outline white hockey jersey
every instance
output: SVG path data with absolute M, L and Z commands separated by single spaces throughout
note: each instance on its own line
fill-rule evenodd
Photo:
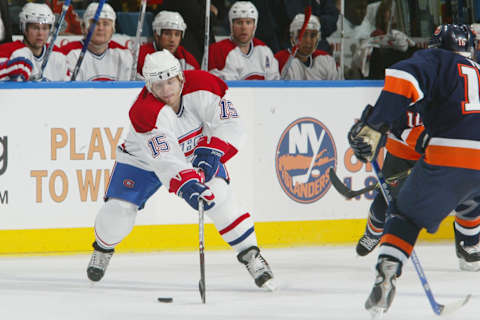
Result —
M 222 80 L 204 71 L 198 70 L 184 71 L 185 83 L 182 93 L 181 107 L 178 113 L 174 112 L 172 108 L 157 99 L 144 87 L 129 112 L 131 126 L 124 143 L 119 146 L 120 150 L 117 155 L 117 161 L 135 166 L 145 170 L 155 172 L 162 183 L 168 187 L 172 178 L 185 169 L 192 169 L 191 161 L 195 147 L 203 136 L 219 138 L 228 145 L 228 150 L 222 150 L 226 154 L 220 160 L 223 164 L 236 153 L 244 140 L 244 131 L 240 123 L 239 114 L 230 101 L 223 98 L 228 87 Z
M 7 61 L 12 61 L 17 58 L 23 58 L 18 60 L 20 68 L 22 63 L 23 64 L 22 59 L 25 59 L 29 60 L 33 65 L 30 77 L 30 80 L 49 81 L 67 81 L 69 78 L 66 62 L 66 57 L 60 50 L 58 47 L 54 46 L 49 58 L 43 74 L 43 78 L 40 80 L 41 67 L 47 51 L 47 45 L 44 45 L 42 52 L 40 56 L 34 56 L 32 51 L 21 41 L 17 39 L 17 41 L 6 43 L 0 46 L 0 63 Z M 2 78 L 2 80 L 14 80 L 12 79 L 6 79 Z
M 261 41 L 254 37 L 250 44 L 250 51 L 245 55 L 236 44 L 232 40 L 227 39 L 211 44 L 209 48 L 209 55 L 208 68 L 211 73 L 225 80 L 279 80 L 280 76 L 278 67 L 278 63 L 273 54 L 270 48 Z
M 107 49 L 102 55 L 97 55 L 88 50 L 86 52 L 82 63 L 76 78 L 77 81 L 126 81 L 130 80 L 133 61 L 132 55 L 130 51 L 127 47 L 121 45 L 114 41 L 110 41 Z M 68 68 L 72 74 L 76 65 L 83 46 L 83 41 L 73 41 L 60 48 L 67 58 Z
M 309 56 L 307 64 L 303 63 L 300 59 L 296 58 L 291 59 L 290 67 L 285 71 L 284 80 L 341 80 L 341 77 L 337 69 L 335 59 L 326 52 L 319 50 L 315 50 L 312 55 Z M 290 59 L 291 51 L 286 49 L 276 53 L 275 57 L 278 61 L 280 74 L 283 75 L 284 67 L 286 67 L 288 59 Z

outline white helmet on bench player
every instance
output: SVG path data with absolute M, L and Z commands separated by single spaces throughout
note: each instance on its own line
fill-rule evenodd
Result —
M 292 38 L 297 38 L 299 32 L 302 28 L 304 22 L 305 16 L 305 15 L 301 13 L 302 14 L 297 14 L 291 22 L 289 31 Z M 320 34 L 320 30 L 321 26 L 319 19 L 314 15 L 311 15 L 307 25 L 306 30 L 315 30 L 319 32 Z
M 22 33 L 26 32 L 26 27 L 28 23 L 49 24 L 51 28 L 55 21 L 55 17 L 52 12 L 49 6 L 45 4 L 33 3 L 26 3 L 19 14 L 20 28 Z
M 87 31 L 90 27 L 90 20 L 94 19 L 96 11 L 98 7 L 99 3 L 97 2 L 93 2 L 88 5 L 88 6 L 84 13 L 83 18 L 83 23 Z M 113 21 L 113 26 L 115 30 L 115 26 L 116 14 L 112 7 L 107 3 L 104 3 L 103 8 L 102 6 L 102 11 L 100 12 L 99 19 L 109 19 Z
M 183 17 L 177 12 L 169 11 L 164 11 L 159 12 L 155 17 L 152 24 L 152 28 L 156 34 L 161 35 L 162 30 L 165 29 L 177 30 L 182 31 L 182 37 L 184 37 L 187 26 L 184 21 Z
M 146 56 L 142 72 L 146 82 L 147 89 L 151 92 L 153 82 L 161 80 L 167 80 L 174 77 L 178 76 L 180 81 L 183 82 L 184 77 L 180 63 L 168 50 L 164 49 L 153 53 Z
M 254 19 L 255 23 L 255 29 L 253 30 L 256 30 L 258 19 L 258 12 L 256 7 L 249 1 L 236 1 L 232 6 L 229 11 L 228 17 L 229 15 L 230 28 L 232 32 L 233 20 L 236 19 L 245 18 L 249 18 Z

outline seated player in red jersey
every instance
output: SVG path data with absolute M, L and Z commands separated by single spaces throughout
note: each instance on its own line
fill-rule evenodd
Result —
M 258 20 L 258 12 L 255 6 L 249 1 L 239 1 L 234 3 L 229 11 L 229 18 L 231 30 L 231 38 L 210 45 L 209 50 L 208 68 L 211 73 L 216 75 L 224 80 L 277 80 L 281 78 L 278 71 L 278 63 L 273 54 L 270 48 L 261 41 L 254 37 L 255 32 Z
M 130 51 L 127 47 L 121 45 L 115 41 L 111 40 L 115 30 L 116 13 L 108 3 L 104 3 L 99 18 L 89 43 L 82 63 L 75 80 L 80 81 L 126 81 L 130 80 L 133 61 L 132 55 Z M 74 72 L 78 60 L 83 47 L 85 39 L 78 41 L 72 41 L 61 47 L 62 52 L 67 56 L 68 65 L 70 72 Z M 93 2 L 88 5 L 83 16 L 82 28 L 85 38 L 89 30 L 99 4 L 97 2 Z
M 185 34 L 187 27 L 182 17 L 178 12 L 166 11 L 160 11 L 155 17 L 152 24 L 154 40 L 155 41 L 144 44 L 140 47 L 137 68 L 137 78 L 143 79 L 142 71 L 146 55 L 166 48 L 169 51 L 178 59 L 183 70 L 191 70 L 200 69 L 200 66 L 194 56 L 183 47 L 180 43 Z
M 0 81 L 25 81 L 29 80 L 44 81 L 64 81 L 68 80 L 68 74 L 65 55 L 55 46 L 52 50 L 45 68 L 42 73 L 41 66 L 45 59 L 48 46 L 47 41 L 54 22 L 55 18 L 50 8 L 45 4 L 31 3 L 26 3 L 19 14 L 20 28 L 23 34 L 23 40 L 19 40 L 1 45 L 0 48 Z
M 305 14 L 297 14 L 292 21 L 290 25 L 290 39 L 292 48 L 279 51 L 275 55 L 279 65 L 279 70 L 282 79 L 291 80 L 340 80 L 341 78 L 338 72 L 335 59 L 326 52 L 316 49 L 321 36 L 320 32 L 321 28 L 319 19 L 315 16 L 311 15 L 302 38 L 293 58 L 292 54 L 292 50 L 298 40 L 298 35 L 304 23 Z

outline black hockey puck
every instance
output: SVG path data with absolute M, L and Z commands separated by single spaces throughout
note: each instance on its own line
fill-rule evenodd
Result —
M 171 303 L 173 302 L 173 298 L 171 297 L 158 297 L 157 300 L 158 302 L 167 303 Z

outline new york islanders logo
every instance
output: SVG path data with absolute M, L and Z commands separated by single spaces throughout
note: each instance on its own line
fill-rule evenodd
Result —
M 316 119 L 312 118 L 300 118 L 291 123 L 283 132 L 277 146 L 275 163 L 277 175 L 280 184 L 285 193 L 293 200 L 302 203 L 312 203 L 323 197 L 330 187 L 330 181 L 328 175 L 328 167 L 336 167 L 336 148 L 331 134 L 323 123 Z

